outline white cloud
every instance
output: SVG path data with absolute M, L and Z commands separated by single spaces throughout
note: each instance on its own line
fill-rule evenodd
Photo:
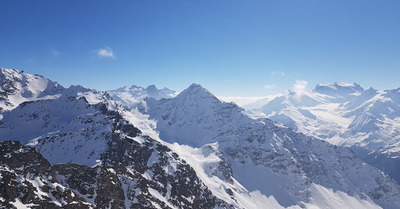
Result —
M 278 71 L 277 72 L 273 72 L 272 71 L 271 76 L 275 77 L 273 76 L 285 76 L 286 75 L 285 72 Z
M 307 81 L 303 80 L 296 80 L 295 84 L 293 86 L 293 90 L 295 93 L 295 98 L 298 100 L 300 100 L 306 90 L 308 83 Z
M 100 58 L 110 58 L 114 59 L 116 58 L 111 48 L 107 46 L 104 48 L 93 51 L 97 54 L 97 56 Z
M 273 84 L 268 84 L 264 86 L 264 88 L 269 89 L 274 89 L 277 87 Z
M 54 57 L 56 57 L 60 56 L 61 53 L 57 50 L 53 49 L 51 49 L 50 52 Z

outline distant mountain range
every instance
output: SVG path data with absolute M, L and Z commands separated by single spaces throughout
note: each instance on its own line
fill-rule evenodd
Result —
M 317 85 L 313 91 L 303 92 L 300 96 L 293 92 L 289 91 L 265 103 L 251 104 L 245 107 L 249 113 L 263 116 L 279 122 L 295 130 L 303 133 L 329 142 L 333 144 L 342 146 L 349 147 L 359 156 L 364 160 L 382 170 L 400 183 L 400 89 L 380 91 L 371 88 L 364 90 L 360 85 L 341 82 L 337 82 L 331 85 L 323 84 Z
M 236 104 L 223 102 L 197 83 L 178 94 L 170 89 L 157 89 L 154 85 L 144 88 L 135 86 L 122 88 L 114 91 L 104 92 L 77 86 L 66 88 L 41 76 L 30 75 L 17 70 L 1 69 L 0 74 L 1 115 L 0 130 L 0 207 L 85 208 L 400 208 L 400 185 L 376 168 L 365 163 L 354 154 L 339 138 L 331 137 L 336 145 L 321 140 L 325 135 L 330 136 L 328 130 L 317 131 L 305 125 L 305 135 L 267 118 L 253 118 Z M 302 113 L 305 122 L 311 123 L 323 114 L 315 114 L 313 109 L 301 106 L 302 99 L 310 107 L 326 107 L 319 112 L 325 112 L 336 104 L 339 109 L 351 104 L 342 105 L 333 102 L 342 102 L 350 98 L 358 98 L 363 94 L 356 85 L 337 83 L 339 87 L 353 88 L 352 93 L 345 90 L 339 95 L 316 92 L 306 93 L 299 99 L 291 92 L 255 110 L 273 116 L 287 108 Z M 353 121 L 339 121 L 350 116 L 335 115 L 338 121 L 331 121 L 336 132 Z M 293 118 L 295 130 L 302 130 Z M 353 100 L 356 107 L 364 106 Z

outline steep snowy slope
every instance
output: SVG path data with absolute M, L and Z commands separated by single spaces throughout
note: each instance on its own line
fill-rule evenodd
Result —
M 146 108 L 141 109 L 157 122 L 157 129 L 162 140 L 198 147 L 211 146 L 216 147 L 212 155 L 224 157 L 231 166 L 232 172 L 231 176 L 249 191 L 258 191 L 267 197 L 272 195 L 283 207 L 311 204 L 314 197 L 312 195 L 316 193 L 315 188 L 325 188 L 321 190 L 341 191 L 360 204 L 365 200 L 370 204 L 374 204 L 370 200 L 386 208 L 395 208 L 400 206 L 399 197 L 399 187 L 394 181 L 381 174 L 378 170 L 364 163 L 347 149 L 334 146 L 322 141 L 311 138 L 274 123 L 267 119 L 254 120 L 244 114 L 242 109 L 231 103 L 223 103 L 199 85 L 194 84 L 174 98 L 157 100 L 151 99 L 146 100 Z M 332 197 L 326 197 L 330 201 Z
M 354 119 L 345 132 L 340 135 L 341 142 L 347 146 L 351 146 L 359 156 L 367 162 L 379 168 L 399 182 L 400 182 L 400 89 L 381 91 L 370 89 L 363 93 L 364 98 L 355 101 L 349 102 L 346 106 L 348 110 L 346 117 L 353 117 Z
M 347 112 L 345 117 L 353 117 L 355 118 L 349 126 L 347 131 L 343 137 L 352 139 L 354 140 L 348 140 L 344 143 L 352 145 L 352 141 L 358 145 L 364 147 L 370 151 L 374 151 L 385 146 L 399 141 L 398 137 L 400 129 L 400 89 L 383 91 L 383 92 L 370 89 L 361 95 L 361 97 L 354 101 L 351 101 L 345 105 Z M 364 134 L 363 140 L 351 137 L 357 134 Z
M 400 96 L 399 89 L 382 91 L 378 91 L 372 88 L 364 90 L 357 84 L 350 84 L 341 82 L 337 82 L 331 85 L 323 84 L 317 85 L 313 91 L 304 93 L 301 97 L 296 97 L 296 94 L 287 93 L 259 107 L 247 111 L 250 113 L 258 112 L 271 119 L 279 122 L 298 131 L 327 141 L 333 144 L 350 147 L 363 159 L 382 170 L 400 182 L 400 151 L 399 147 L 400 141 L 399 133 L 400 127 Z M 312 104 L 308 101 L 318 101 Z
M 49 80 L 41 76 L 37 75 L 33 75 L 27 74 L 22 71 L 11 69 L 0 68 L 0 113 L 7 110 L 10 110 L 16 107 L 20 104 L 25 101 L 31 101 L 35 100 L 42 99 L 54 98 L 60 95 L 60 94 L 64 88 L 57 83 Z

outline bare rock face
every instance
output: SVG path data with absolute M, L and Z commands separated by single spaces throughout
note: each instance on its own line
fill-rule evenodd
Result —
M 69 189 L 58 183 L 55 177 L 55 172 L 49 162 L 33 149 L 22 146 L 19 142 L 13 141 L 4 141 L 0 143 L 0 169 L 1 173 L 0 184 L 0 206 L 7 208 L 15 208 L 15 205 L 23 205 L 35 208 L 91 208 L 91 206 L 85 202 L 83 198 L 77 195 Z
M 98 208 L 106 208 L 110 206 L 113 208 L 124 208 L 124 198 L 123 191 L 121 188 L 121 184 L 118 177 L 115 172 L 111 169 L 107 169 L 103 167 L 99 166 L 93 167 L 93 168 L 86 166 L 74 164 L 61 164 L 53 166 L 55 171 L 57 180 L 62 184 L 73 190 L 87 201 Z

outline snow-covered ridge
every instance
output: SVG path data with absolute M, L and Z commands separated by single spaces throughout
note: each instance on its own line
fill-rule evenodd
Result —
M 107 91 L 117 103 L 125 106 L 132 107 L 136 106 L 139 103 L 145 98 L 148 97 L 157 99 L 166 98 L 170 98 L 176 96 L 176 91 L 171 90 L 167 88 L 159 89 L 154 85 L 151 85 L 146 88 L 141 87 L 133 85 L 130 87 L 126 87 L 119 88 L 115 90 L 111 90 Z
M 0 68 L 0 112 L 13 109 L 23 102 L 28 101 L 32 101 L 41 99 L 57 98 L 64 89 L 62 86 L 55 82 L 51 81 L 47 79 L 42 76 L 29 74 L 13 69 Z
M 344 94 L 342 93 L 349 94 L 359 93 L 365 90 L 360 86 L 361 85 L 355 83 L 351 84 L 352 83 L 347 83 L 339 81 L 338 81 L 333 84 L 319 84 L 315 87 L 313 91 L 325 94 Z

